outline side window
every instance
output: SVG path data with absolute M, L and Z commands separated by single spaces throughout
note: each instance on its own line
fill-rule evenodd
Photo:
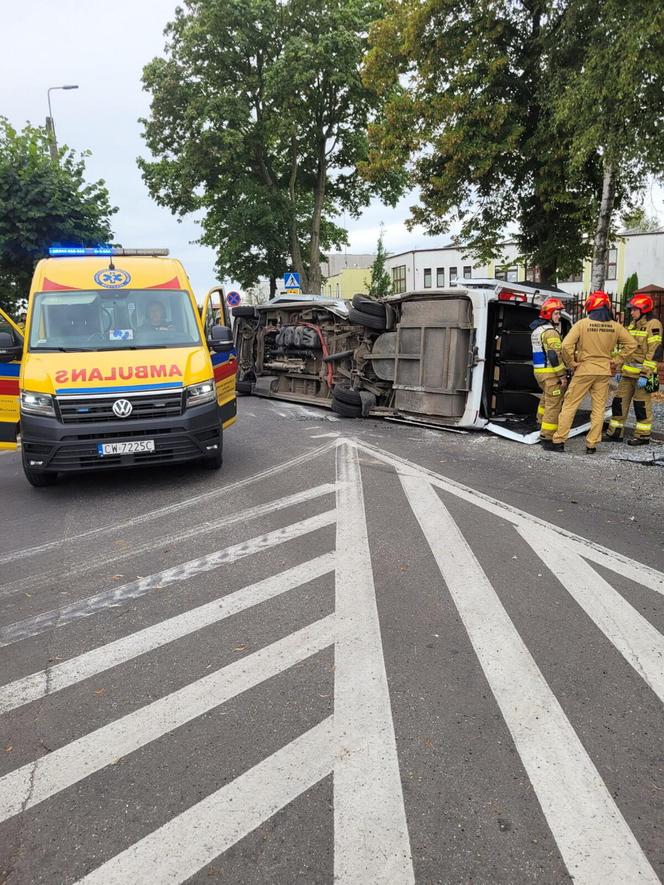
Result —
M 432 268 L 424 268 L 424 288 L 432 288 Z
M 457 267 L 449 267 L 449 278 L 450 286 L 456 285 L 457 279 Z
M 445 288 L 445 272 L 444 268 L 439 267 L 436 271 L 436 284 L 437 288 Z
M 406 292 L 406 265 L 400 265 L 392 269 L 393 285 L 393 294 L 399 294 Z
M 8 333 L 12 338 L 13 344 L 19 344 L 18 337 L 15 331 L 12 326 L 8 323 L 0 316 L 0 333 Z

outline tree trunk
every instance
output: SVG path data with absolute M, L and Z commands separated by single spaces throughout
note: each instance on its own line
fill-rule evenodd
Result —
M 606 266 L 609 244 L 610 223 L 614 205 L 615 189 L 615 173 L 612 164 L 605 159 L 603 174 L 602 196 L 595 237 L 591 273 L 591 290 L 602 290 L 605 283 Z
M 277 289 L 276 276 L 272 274 L 269 278 L 269 284 L 270 288 L 269 297 L 270 300 L 274 299 Z
M 318 171 L 315 194 L 314 210 L 311 225 L 309 284 L 311 294 L 321 294 L 322 280 L 320 261 L 320 230 L 325 194 L 326 176 L 327 172 L 325 158 L 325 142 L 323 141 L 319 153 Z
M 309 292 L 309 279 L 302 258 L 297 225 L 296 198 L 296 181 L 298 168 L 297 153 L 297 147 L 295 139 L 292 139 L 291 149 L 292 153 L 291 162 L 291 171 L 289 183 L 289 193 L 291 213 L 289 228 L 290 252 L 294 271 L 300 275 L 300 285 L 303 292 Z

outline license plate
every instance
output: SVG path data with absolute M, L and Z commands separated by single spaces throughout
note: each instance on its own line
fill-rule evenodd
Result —
M 145 452 L 151 452 L 155 451 L 155 444 L 154 440 L 141 440 L 139 441 L 132 441 L 109 443 L 100 443 L 97 445 L 98 455 L 100 456 L 133 454 Z

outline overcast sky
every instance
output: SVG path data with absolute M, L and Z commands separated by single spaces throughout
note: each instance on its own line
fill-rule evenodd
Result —
M 148 95 L 141 90 L 142 67 L 164 49 L 163 29 L 176 10 L 176 0 L 21 0 L 1 0 L 2 46 L 0 53 L 0 112 L 18 129 L 27 121 L 42 125 L 47 114 L 47 87 L 71 83 L 80 85 L 77 91 L 51 93 L 58 144 L 93 152 L 87 163 L 88 177 L 106 179 L 112 202 L 120 210 L 112 219 L 117 242 L 134 247 L 167 247 L 185 263 L 199 300 L 215 280 L 213 251 L 192 243 L 200 233 L 193 219 L 179 223 L 169 210 L 157 206 L 149 196 L 136 164 L 136 157 L 144 151 L 138 118 L 148 114 Z M 407 216 L 411 197 L 394 210 L 375 204 L 357 221 L 349 221 L 351 252 L 374 252 L 381 221 L 385 224 L 385 245 L 392 252 L 443 242 L 441 238 L 432 239 L 406 230 L 402 222 Z

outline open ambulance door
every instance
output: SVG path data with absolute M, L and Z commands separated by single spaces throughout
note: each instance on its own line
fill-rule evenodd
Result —
M 0 450 L 15 450 L 17 446 L 17 435 L 19 419 L 19 377 L 23 348 L 23 333 L 7 314 L 0 310 Z
M 237 409 L 236 393 L 237 355 L 233 344 L 229 309 L 225 299 L 223 286 L 210 289 L 204 300 L 201 312 L 201 317 L 211 357 L 218 403 L 220 410 L 223 429 L 235 422 Z

